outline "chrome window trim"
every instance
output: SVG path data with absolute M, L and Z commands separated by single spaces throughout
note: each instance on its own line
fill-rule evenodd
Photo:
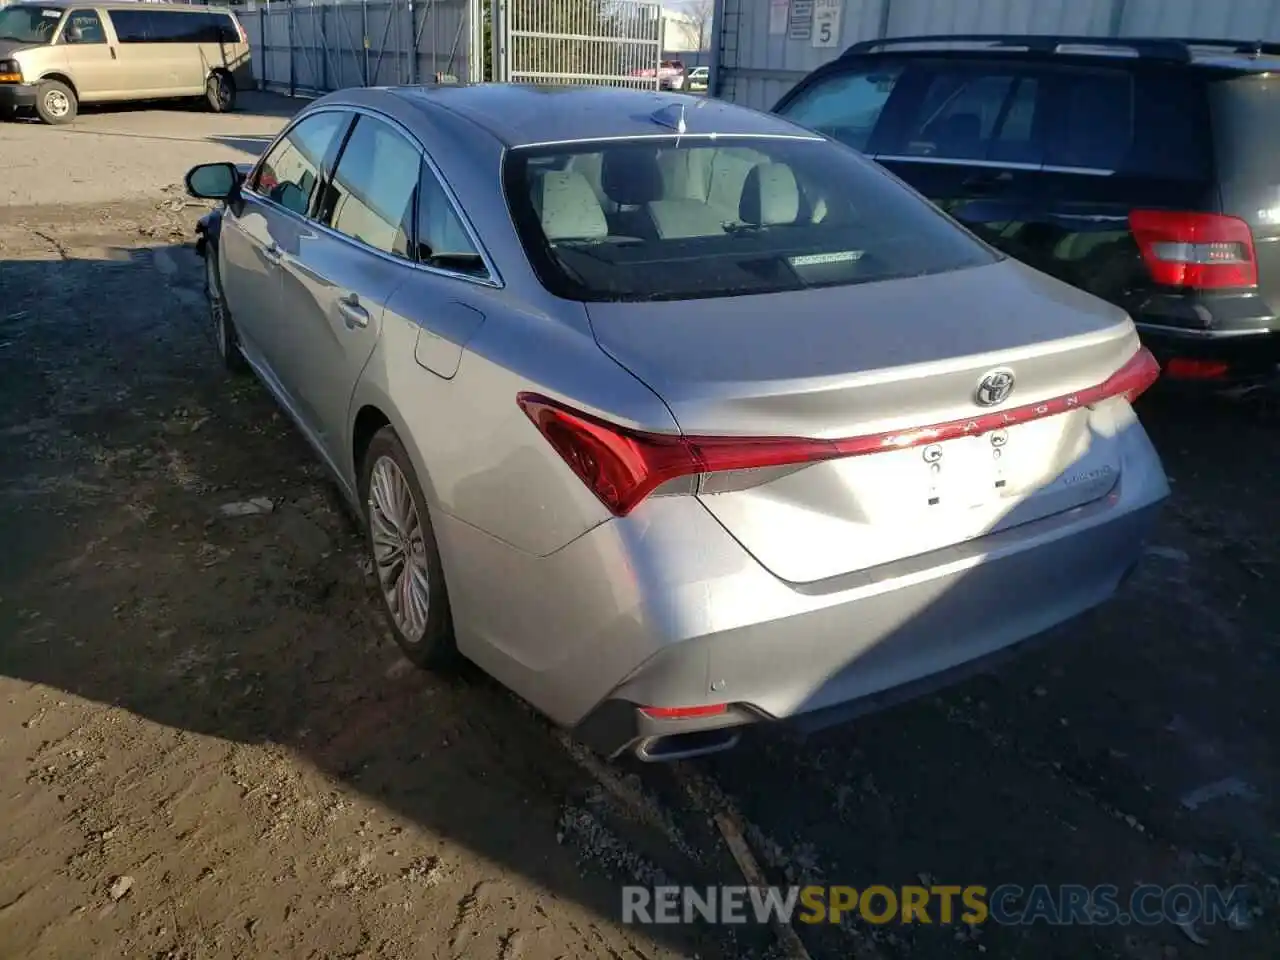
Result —
M 523 143 L 511 145 L 510 150 L 519 151 L 553 147 L 661 140 L 706 140 L 712 142 L 723 140 L 772 140 L 818 142 L 829 139 L 819 134 L 740 133 L 692 132 L 679 133 L 673 129 L 663 133 L 623 135 L 619 136 L 602 136 Z
M 354 105 L 331 104 L 308 111 L 294 119 L 265 150 L 246 178 L 241 189 L 260 202 L 332 237 L 339 239 L 356 248 L 398 265 L 415 269 L 432 275 L 461 280 L 492 289 L 503 289 L 505 284 L 491 257 L 470 220 L 462 211 L 455 192 L 419 138 L 393 118 L 373 109 Z M 302 216 L 252 189 L 248 185 L 257 175 L 262 164 L 277 144 L 287 137 L 300 123 L 311 117 L 327 112 L 342 112 L 366 116 L 388 124 L 418 152 L 421 163 L 425 164 L 436 178 L 453 210 L 480 256 L 489 275 L 482 277 L 424 264 L 380 250 L 307 216 Z
M 1010 161 L 975 159 L 966 159 L 932 156 L 884 154 L 866 154 L 873 159 L 908 163 L 931 164 L 950 166 L 973 166 L 994 169 L 1001 169 L 1053 173 L 1062 173 L 1095 176 L 1114 176 L 1117 171 L 1112 169 L 1029 163 Z

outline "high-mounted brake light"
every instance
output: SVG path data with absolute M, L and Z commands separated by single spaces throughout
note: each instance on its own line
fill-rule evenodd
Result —
M 1252 233 L 1247 223 L 1240 219 L 1216 214 L 1177 212 L 1157 210 L 1133 210 L 1129 216 L 1130 228 L 1153 280 L 1161 285 L 1202 289 L 1214 289 L 1257 286 L 1257 261 Z
M 1157 380 L 1161 368 L 1147 348 L 1140 348 L 1123 367 L 1101 384 L 1032 404 L 922 427 L 884 433 L 829 440 L 786 437 L 699 436 L 649 433 L 615 425 L 537 394 L 522 393 L 516 398 L 520 407 L 579 478 L 615 516 L 625 516 L 658 487 L 678 477 L 726 471 L 787 466 L 902 449 L 987 432 L 1093 405 L 1115 396 L 1133 402 Z

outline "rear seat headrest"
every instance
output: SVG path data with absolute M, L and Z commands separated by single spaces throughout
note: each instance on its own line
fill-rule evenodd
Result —
M 532 203 L 539 216 L 544 233 L 548 240 L 578 238 L 585 239 L 605 237 L 609 232 L 608 224 L 600 203 L 586 178 L 582 174 L 571 171 L 550 171 L 535 177 L 532 187 Z

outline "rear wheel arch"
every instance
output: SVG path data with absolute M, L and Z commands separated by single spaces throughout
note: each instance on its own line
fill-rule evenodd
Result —
M 432 477 L 423 456 L 395 405 L 377 388 L 362 381 L 351 408 L 356 412 L 351 421 L 349 450 L 351 454 L 351 476 L 355 482 L 354 490 L 360 500 L 358 506 L 362 516 L 364 511 L 363 494 L 359 487 L 365 457 L 370 443 L 380 429 L 388 425 L 395 431 L 409 457 L 423 493 L 431 509 L 437 509 L 438 501 Z
M 373 438 L 382 428 L 391 424 L 390 418 L 375 404 L 367 403 L 359 409 L 353 422 L 351 444 L 353 473 L 358 478 L 361 474 L 366 453 Z

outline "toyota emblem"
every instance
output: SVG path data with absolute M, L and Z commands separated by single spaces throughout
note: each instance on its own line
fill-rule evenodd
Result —
M 980 381 L 975 392 L 975 401 L 980 405 L 986 407 L 994 406 L 1004 402 L 1012 392 L 1015 380 L 1013 372 L 1007 369 L 999 369 L 988 372 Z

